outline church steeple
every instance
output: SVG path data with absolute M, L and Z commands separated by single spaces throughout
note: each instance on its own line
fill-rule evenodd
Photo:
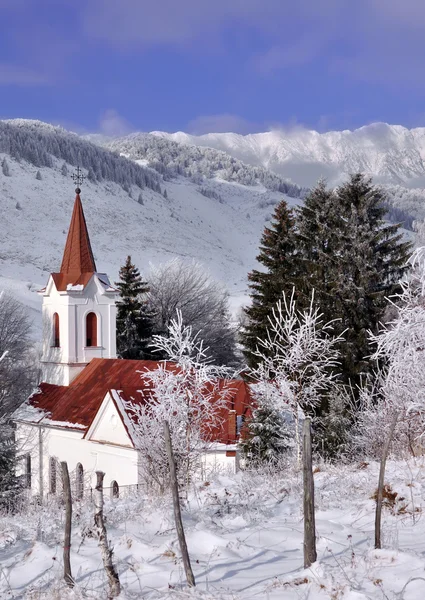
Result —
M 44 382 L 67 386 L 80 371 L 94 358 L 116 358 L 116 302 L 118 298 L 118 291 L 112 287 L 106 274 L 97 272 L 81 201 L 79 188 L 77 187 L 75 201 L 61 266 L 60 272 L 52 273 L 43 294 L 43 354 L 42 359 Z M 82 182 L 81 170 L 77 168 L 77 184 Z
M 75 202 L 61 266 L 60 273 L 73 276 L 76 280 L 84 273 L 96 273 L 96 267 L 91 246 L 84 214 L 80 197 L 80 189 L 77 187 Z

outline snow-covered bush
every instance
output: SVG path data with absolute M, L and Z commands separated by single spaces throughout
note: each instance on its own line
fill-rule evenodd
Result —
M 231 385 L 223 385 L 222 378 L 229 375 L 229 371 L 222 367 L 216 367 L 208 362 L 203 343 L 198 334 L 193 334 L 191 326 L 185 326 L 180 311 L 175 319 L 171 319 L 167 336 L 154 336 L 152 344 L 168 357 L 169 361 L 161 362 L 158 367 L 141 373 L 146 396 L 144 403 L 125 402 L 130 418 L 129 425 L 132 429 L 136 445 L 141 454 L 141 478 L 149 487 L 153 482 L 159 491 L 163 492 L 169 481 L 169 469 L 163 432 L 164 420 L 169 423 L 174 455 L 176 459 L 178 475 L 182 486 L 186 486 L 200 466 L 200 459 L 210 446 L 214 432 L 221 427 L 224 407 L 227 397 L 232 390 Z

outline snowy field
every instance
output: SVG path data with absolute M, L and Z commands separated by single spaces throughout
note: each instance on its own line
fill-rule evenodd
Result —
M 217 476 L 195 485 L 184 513 L 187 540 L 197 586 L 190 594 L 186 589 L 169 498 L 144 500 L 134 495 L 108 502 L 105 513 L 123 589 L 120 598 L 230 600 L 242 599 L 293 600 L 423 600 L 425 596 L 425 519 L 422 511 L 425 505 L 425 458 L 388 463 L 386 481 L 397 495 L 389 494 L 383 520 L 383 550 L 373 550 L 374 510 L 373 496 L 378 476 L 378 464 L 362 463 L 350 466 L 317 465 L 315 476 L 317 509 L 316 513 L 318 560 L 311 569 L 303 570 L 302 539 L 303 524 L 300 507 L 301 475 L 289 467 L 279 475 L 246 473 L 230 476 Z M 71 564 L 77 584 L 74 591 L 68 591 L 61 582 L 64 508 L 52 499 L 44 509 L 31 507 L 17 515 L 0 516 L 0 597 L 18 599 L 106 598 L 106 583 L 97 542 L 90 536 L 93 506 L 88 498 L 74 506 Z

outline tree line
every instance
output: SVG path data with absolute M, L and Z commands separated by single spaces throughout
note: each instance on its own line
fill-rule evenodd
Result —
M 61 128 L 38 123 L 31 124 L 25 121 L 16 124 L 0 121 L 0 153 L 8 154 L 17 161 L 25 160 L 36 167 L 54 167 L 54 158 L 64 161 L 70 165 L 82 167 L 87 170 L 89 179 L 96 181 L 109 181 L 114 182 L 121 186 L 136 186 L 142 189 L 146 187 L 161 194 L 161 176 L 157 173 L 117 154 L 83 139 L 76 134 L 72 134 Z M 3 174 L 10 175 L 7 163 L 2 165 Z

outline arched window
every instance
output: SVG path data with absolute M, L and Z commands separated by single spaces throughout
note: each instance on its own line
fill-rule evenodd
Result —
M 84 473 L 83 466 L 79 463 L 78 462 L 76 469 L 76 494 L 77 498 L 82 499 L 84 494 Z
M 91 312 L 87 314 L 86 321 L 86 347 L 90 347 L 97 346 L 97 317 L 95 313 Z
M 111 486 L 111 494 L 112 498 L 119 498 L 119 486 L 117 482 L 116 481 L 112 481 Z
M 56 347 L 60 347 L 60 336 L 59 321 L 59 317 L 58 313 L 54 313 L 53 318 L 53 346 Z
M 25 486 L 28 488 L 32 487 L 31 486 L 31 455 L 26 453 L 25 458 Z
M 54 457 L 50 457 L 49 466 L 49 484 L 50 492 L 51 494 L 55 494 L 57 490 L 57 479 L 56 460 Z

